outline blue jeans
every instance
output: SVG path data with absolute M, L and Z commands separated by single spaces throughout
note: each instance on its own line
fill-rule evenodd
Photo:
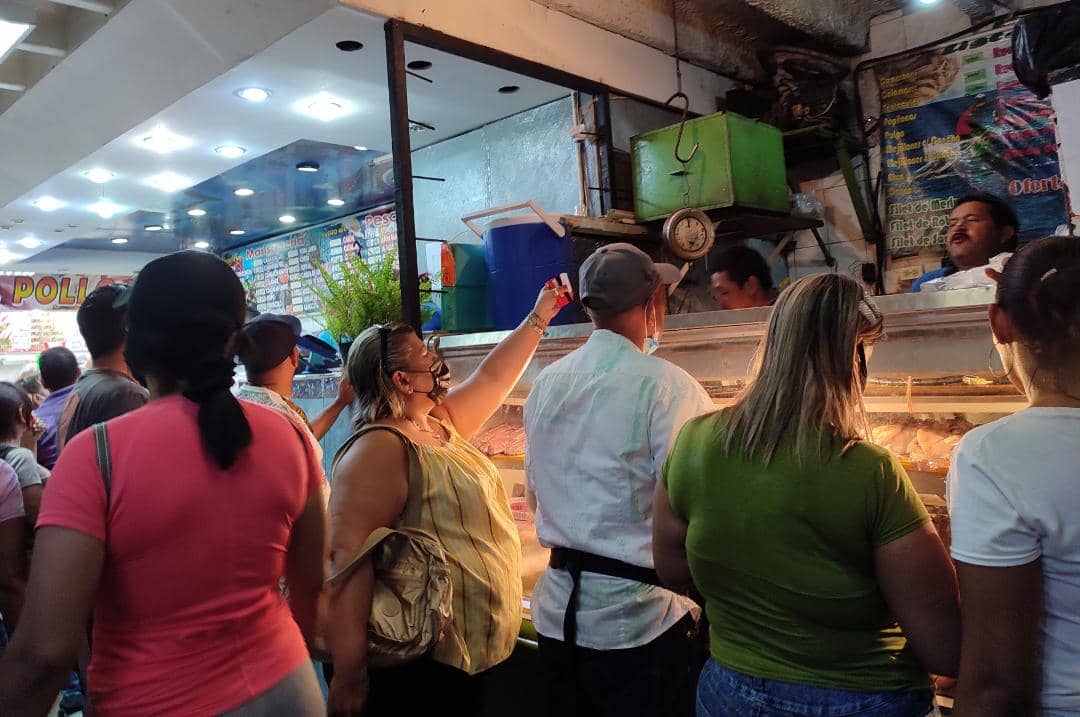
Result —
M 753 677 L 722 667 L 710 658 L 703 669 L 699 679 L 697 695 L 697 717 L 845 717 L 851 715 L 872 715 L 876 717 L 922 717 L 932 711 L 933 689 L 896 692 L 865 692 L 827 688 Z

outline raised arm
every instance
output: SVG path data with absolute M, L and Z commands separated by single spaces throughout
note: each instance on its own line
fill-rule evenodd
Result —
M 335 468 L 329 515 L 330 530 L 327 575 L 334 575 L 350 562 L 374 529 L 391 525 L 404 509 L 408 494 L 408 455 L 401 438 L 388 431 L 378 430 L 365 434 L 343 456 Z M 367 699 L 368 678 L 367 665 L 367 635 L 374 581 L 373 562 L 368 558 L 341 584 L 326 587 L 325 638 L 335 663 L 335 674 L 330 686 L 329 707 L 331 715 L 345 717 L 361 714 Z
M 957 563 L 962 596 L 963 645 L 955 712 L 958 716 L 1002 717 L 1036 714 L 1039 679 L 1038 626 L 1042 611 L 1042 580 L 1041 560 L 1014 567 L 986 567 Z
M 508 336 L 493 349 L 472 375 L 451 390 L 445 398 L 442 408 L 462 436 L 469 438 L 485 423 L 504 402 L 518 381 L 535 352 L 542 337 L 543 330 L 559 311 L 555 304 L 560 290 L 544 289 L 540 293 L 532 313 L 536 314 L 544 328 L 538 328 L 531 324 L 528 317 Z
M 46 715 L 76 661 L 77 653 L 85 634 L 85 627 L 99 582 L 104 561 L 104 545 L 101 541 L 71 529 L 47 526 L 38 530 L 26 599 L 18 628 L 0 663 L 0 715 Z
M 321 440 L 333 426 L 342 412 L 355 398 L 355 393 L 349 380 L 347 371 L 343 369 L 338 392 L 334 402 L 311 420 L 311 429 L 317 440 Z
M 876 548 L 874 554 L 876 575 L 884 599 L 923 666 L 931 673 L 952 677 L 958 674 L 960 647 L 960 622 L 957 578 L 950 559 L 939 537 L 931 524 L 925 523 L 904 536 Z

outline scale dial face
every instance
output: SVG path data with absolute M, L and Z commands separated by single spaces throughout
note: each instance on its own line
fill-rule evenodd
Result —
M 705 255 L 713 245 L 715 234 L 712 221 L 702 211 L 695 209 L 684 209 L 676 212 L 669 217 L 663 228 L 663 238 L 673 253 L 678 257 L 685 260 L 695 260 Z

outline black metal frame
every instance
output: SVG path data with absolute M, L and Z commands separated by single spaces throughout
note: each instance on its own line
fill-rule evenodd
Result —
M 600 151 L 601 177 L 606 179 L 610 193 L 613 143 L 609 97 L 612 88 L 589 79 L 448 35 L 441 32 L 395 19 L 386 21 L 385 28 L 393 161 L 395 182 L 395 201 L 403 320 L 419 331 L 422 322 L 417 258 L 413 187 L 406 76 L 405 42 L 411 42 L 564 87 L 569 91 L 587 92 L 598 98 L 598 139 L 602 144 Z M 660 105 L 652 100 L 627 93 L 618 93 L 644 102 Z

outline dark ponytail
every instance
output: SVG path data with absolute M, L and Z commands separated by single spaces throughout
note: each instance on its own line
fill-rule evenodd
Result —
M 135 373 L 152 377 L 160 384 L 162 393 L 178 392 L 199 405 L 197 421 L 202 445 L 221 469 L 229 469 L 252 443 L 252 431 L 240 404 L 230 391 L 235 367 L 234 358 L 246 337 L 241 331 L 246 313 L 244 289 L 234 272 L 220 259 L 201 252 L 179 252 L 151 262 L 140 273 L 128 302 L 128 330 L 125 353 L 129 365 Z
M 1027 344 L 1038 358 L 1040 365 L 1048 369 L 1062 369 L 1080 362 L 1080 260 L 1080 237 L 1050 237 L 1025 245 L 1008 261 L 998 286 L 997 303 L 1009 316 Z

